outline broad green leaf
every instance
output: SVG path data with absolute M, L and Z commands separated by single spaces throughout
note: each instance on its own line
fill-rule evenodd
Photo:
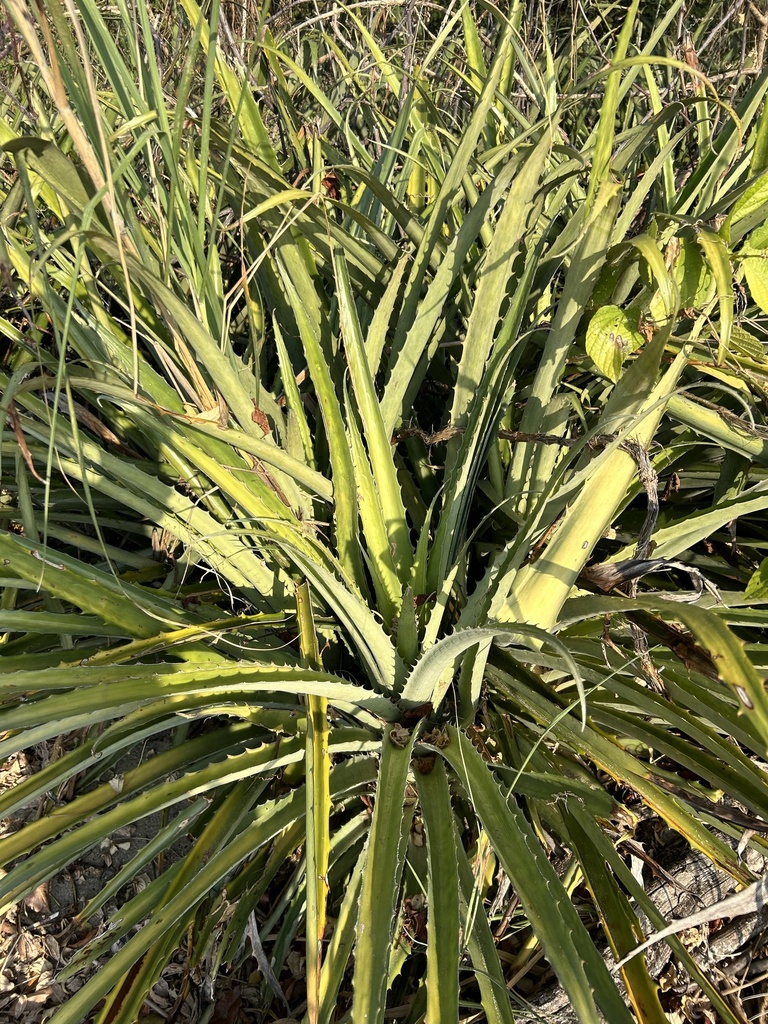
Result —
M 617 306 L 607 305 L 600 308 L 593 316 L 587 328 L 586 337 L 586 351 L 600 371 L 611 380 L 615 382 L 619 379 L 624 362 L 645 343 L 645 338 L 639 331 L 637 317 L 632 317 Z
M 743 259 L 741 265 L 743 269 L 752 298 L 763 312 L 768 312 L 768 259 L 761 256 L 750 256 Z
M 679 252 L 674 264 L 674 274 L 680 290 L 681 308 L 703 309 L 713 296 L 714 286 L 713 279 L 701 252 L 701 248 L 683 235 L 677 241 Z
M 751 156 L 750 169 L 754 175 L 759 175 L 765 170 L 768 163 L 768 108 L 764 105 L 757 125 L 755 131 L 755 142 Z
M 762 600 L 768 598 L 768 559 L 764 559 L 760 564 L 759 568 L 753 573 L 748 582 L 745 592 L 745 598 L 753 600 Z
M 462 25 L 467 49 L 469 77 L 474 90 L 479 96 L 482 84 L 487 75 L 487 71 L 477 26 L 474 20 L 471 10 L 468 6 L 464 6 L 461 11 L 462 19 Z
M 175 664 L 155 665 L 147 664 L 102 666 L 85 664 L 72 667 L 15 673 L 4 681 L 2 689 L 9 696 L 35 691 L 40 697 L 34 704 L 23 704 L 9 711 L 8 728 L 21 728 L 48 720 L 52 722 L 64 712 L 73 714 L 104 713 L 109 709 L 156 699 L 178 699 L 185 695 L 208 694 L 213 701 L 217 700 L 216 693 L 281 692 L 288 694 L 310 693 L 344 703 L 348 700 L 375 713 L 380 712 L 385 721 L 397 720 L 398 711 L 387 698 L 324 671 L 312 671 L 294 667 L 233 661 L 229 663 L 202 663 L 189 667 Z M 51 704 L 44 707 L 40 702 L 44 691 L 50 692 Z M 99 687 L 109 689 L 97 703 L 93 700 Z M 71 690 L 64 704 L 55 691 Z
M 749 255 L 765 255 L 768 248 L 768 219 L 764 223 L 755 228 L 746 238 L 740 252 Z
M 284 275 L 284 284 L 296 313 L 305 355 L 317 391 L 321 413 L 330 442 L 330 453 L 334 482 L 334 506 L 339 559 L 349 578 L 359 587 L 364 587 L 364 575 L 358 537 L 354 471 L 351 458 L 341 409 L 322 346 L 315 327 L 305 309 L 303 301 L 296 291 L 286 267 Z
M 758 363 L 763 363 L 767 361 L 766 353 L 765 349 L 758 339 L 749 331 L 738 325 L 734 324 L 731 337 L 733 348 L 737 353 L 750 359 Z
M 627 244 L 638 251 L 643 257 L 656 282 L 658 290 L 650 301 L 650 315 L 658 326 L 674 320 L 681 305 L 679 291 L 674 277 L 670 274 L 656 239 L 647 233 L 635 237 Z
M 385 631 L 375 610 L 360 598 L 340 576 L 331 573 L 306 556 L 298 549 L 290 548 L 291 557 L 313 585 L 317 596 L 332 609 L 338 621 L 342 625 L 366 668 L 369 680 L 383 693 L 393 693 L 401 684 L 404 674 L 404 665 L 394 646 L 391 636 Z
M 9 153 L 22 156 L 29 166 L 46 184 L 57 195 L 64 200 L 66 207 L 76 214 L 81 214 L 87 209 L 92 208 L 95 196 L 95 190 L 91 181 L 55 143 L 34 137 L 22 137 L 7 143 L 3 148 Z M 106 226 L 103 210 L 96 214 L 102 226 Z
M 370 373 L 373 377 L 378 372 L 387 340 L 387 336 L 396 307 L 404 276 L 408 269 L 410 262 L 410 257 L 406 254 L 400 257 L 395 267 L 391 273 L 387 288 L 381 300 L 376 307 L 365 338 L 365 349 Z
M 100 617 L 69 613 L 29 612 L 18 610 L 3 610 L 0 614 L 0 627 L 9 633 L 21 632 L 51 634 L 56 633 L 74 636 L 126 637 L 132 634 L 124 627 L 106 625 Z
M 356 481 L 361 530 L 379 612 L 388 629 L 397 621 L 402 601 L 402 588 L 387 533 L 387 527 L 368 455 L 353 413 L 347 428 Z
M 729 216 L 729 226 L 733 225 L 739 221 L 752 215 L 768 205 L 768 173 L 762 173 L 747 189 L 734 205 Z
M 575 797 L 590 814 L 600 818 L 609 818 L 616 810 L 616 804 L 605 790 L 570 777 L 560 776 L 548 773 L 514 770 L 510 767 L 500 773 L 505 779 L 509 777 L 512 791 L 540 801 L 552 803 L 567 796 Z

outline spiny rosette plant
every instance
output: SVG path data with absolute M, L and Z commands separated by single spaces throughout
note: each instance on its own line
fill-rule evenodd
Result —
M 77 914 L 86 923 L 119 895 L 119 911 L 66 965 L 60 979 L 87 978 L 56 1011 L 55 1022 L 131 1022 L 181 946 L 190 971 L 235 972 L 252 948 L 269 1004 L 314 1021 L 512 1021 L 524 1000 L 515 987 L 544 957 L 581 1022 L 667 1021 L 663 999 L 642 955 L 616 965 L 664 922 L 628 858 L 648 814 L 744 886 L 754 881 L 742 848 L 765 849 L 768 700 L 764 686 L 766 446 L 764 418 L 768 154 L 767 73 L 749 76 L 726 102 L 702 70 L 664 49 L 682 5 L 643 25 L 635 0 L 596 45 L 593 26 L 552 24 L 527 45 L 525 7 L 464 4 L 410 26 L 343 5 L 295 34 L 261 12 L 252 47 L 238 47 L 225 9 L 182 0 L 183 16 L 160 32 L 148 5 L 6 1 L 19 57 L 2 124 L 3 417 L 2 460 L 2 758 L 58 739 L 57 756 L 0 798 L 3 815 L 43 810 L 1 840 L 5 910 L 120 829 L 159 813 L 158 833 Z M 675 957 L 724 1022 L 742 1014 L 678 937 L 669 938 Z M 282 989 L 297 945 L 305 957 L 303 996 L 292 1004 Z M 741 826 L 722 819 L 720 799 L 741 805 Z M 125 762 L 152 738 L 155 756 Z

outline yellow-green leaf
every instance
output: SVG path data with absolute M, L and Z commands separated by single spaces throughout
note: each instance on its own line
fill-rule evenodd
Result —
M 764 559 L 758 568 L 751 577 L 747 585 L 745 593 L 745 598 L 754 600 L 768 598 L 768 559 Z
M 765 253 L 768 248 L 768 220 L 766 222 L 757 227 L 748 235 L 742 248 L 742 252 L 746 255 Z
M 759 177 L 734 204 L 729 219 L 731 225 L 756 212 L 768 202 L 768 171 Z
M 702 309 L 714 295 L 714 285 L 712 275 L 707 267 L 700 248 L 689 240 L 682 238 L 680 242 L 679 254 L 675 262 L 674 274 L 680 290 L 681 308 Z
M 734 325 L 731 338 L 732 344 L 734 351 L 755 361 L 760 362 L 766 362 L 766 353 L 761 342 L 748 331 L 738 325 Z
M 586 342 L 587 353 L 601 372 L 615 383 L 618 379 L 623 365 L 628 356 L 642 347 L 645 339 L 638 329 L 637 318 L 633 319 L 617 306 L 607 305 L 598 310 L 592 319 L 587 329 Z
M 750 256 L 743 260 L 742 266 L 752 298 L 763 312 L 768 312 L 768 259 L 756 256 Z

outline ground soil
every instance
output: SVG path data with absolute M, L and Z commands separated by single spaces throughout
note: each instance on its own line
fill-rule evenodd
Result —
M 80 916 L 86 905 L 159 829 L 161 820 L 155 814 L 120 830 L 27 896 L 0 919 L 0 1024 L 42 1024 L 95 972 L 110 953 L 72 979 L 62 982 L 57 979 L 62 968 L 93 938 L 103 934 L 122 897 L 128 898 L 155 876 L 153 863 L 100 911 L 86 920 Z M 175 1021 L 179 1024 L 241 1024 L 263 1020 L 263 987 L 254 958 L 246 957 L 236 977 L 219 976 L 214 987 L 201 969 L 192 972 L 181 949 L 165 970 L 142 1011 L 141 1024 Z M 0 792 L 18 784 L 56 755 L 55 744 L 40 746 L 13 756 L 0 766 Z M 51 797 L 0 823 L 0 835 L 15 831 L 45 812 Z M 153 751 L 145 750 L 117 768 L 124 771 L 136 765 L 139 756 L 149 756 Z M 170 851 L 170 856 L 182 856 L 188 845 L 185 840 Z M 163 740 L 153 744 L 159 750 Z

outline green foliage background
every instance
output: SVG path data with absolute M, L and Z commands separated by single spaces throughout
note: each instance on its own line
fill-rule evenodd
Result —
M 759 23 L 715 22 L 704 10 L 617 4 L 589 11 L 489 4 L 228 8 L 182 0 L 183 15 L 133 3 L 9 0 L 1 194 L 2 362 L 2 756 L 62 736 L 65 753 L 0 799 L 4 815 L 44 797 L 48 812 L 1 842 L 6 908 L 121 826 L 162 810 L 165 827 L 80 914 L 86 920 L 152 862 L 166 866 L 65 969 L 70 977 L 125 940 L 52 1019 L 130 1022 L 182 942 L 191 962 L 236 971 L 247 935 L 270 936 L 264 1019 L 297 942 L 306 958 L 306 1021 L 382 1021 L 388 1006 L 402 1021 L 513 1020 L 521 1001 L 512 982 L 543 954 L 582 1022 L 668 1019 L 642 956 L 621 968 L 628 1003 L 598 949 L 601 931 L 617 962 L 644 939 L 638 912 L 664 923 L 628 866 L 625 848 L 646 809 L 745 886 L 754 878 L 733 848 L 743 831 L 719 818 L 719 800 L 737 801 L 758 827 L 748 843 L 763 850 L 768 699 L 765 689 L 765 316 L 768 311 L 768 133 Z M 743 1019 L 677 938 L 673 951 L 725 1022 Z M 169 734 L 168 747 L 123 776 L 110 767 L 149 737 Z M 180 835 L 192 838 L 186 857 L 161 861 Z

